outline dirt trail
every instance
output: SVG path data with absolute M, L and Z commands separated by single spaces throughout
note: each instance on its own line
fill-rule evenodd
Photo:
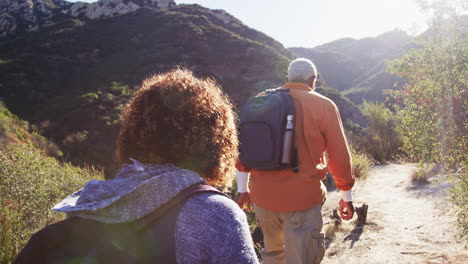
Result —
M 468 263 L 468 253 L 465 242 L 455 239 L 455 220 L 453 216 L 446 213 L 441 208 L 444 204 L 444 194 L 443 187 L 435 187 L 430 184 L 416 185 L 411 182 L 410 175 L 416 170 L 414 165 L 398 165 L 392 164 L 373 168 L 367 181 L 357 182 L 353 192 L 355 206 L 360 206 L 364 203 L 370 205 L 366 225 L 357 225 L 356 216 L 351 220 L 336 227 L 334 219 L 329 218 L 340 197 L 338 193 L 334 192 L 328 194 L 324 210 L 324 228 L 326 233 L 336 237 L 331 241 L 327 241 L 328 246 L 323 263 L 338 263 L 342 264 L 357 263 Z

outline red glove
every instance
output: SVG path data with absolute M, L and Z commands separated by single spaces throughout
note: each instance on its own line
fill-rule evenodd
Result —
M 351 220 L 354 214 L 354 207 L 352 203 L 352 201 L 348 202 L 345 202 L 345 201 L 341 199 L 339 202 L 339 211 L 340 217 L 344 220 Z

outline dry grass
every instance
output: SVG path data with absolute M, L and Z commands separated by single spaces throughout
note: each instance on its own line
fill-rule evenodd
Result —
M 329 248 L 327 247 L 333 242 L 336 237 L 337 233 L 341 233 L 345 230 L 343 230 L 342 222 L 339 216 L 338 215 L 336 210 L 334 210 L 332 215 L 329 217 L 330 221 L 326 222 L 324 225 L 325 243 L 325 248 Z
M 414 169 L 410 174 L 409 176 L 412 182 L 416 184 L 425 184 L 429 183 L 428 178 L 429 180 L 429 173 L 428 173 L 424 170 L 418 169 Z
M 371 168 L 375 163 L 373 159 L 368 155 L 364 153 L 358 152 L 352 148 L 351 151 L 353 166 L 355 177 L 363 180 L 367 178 L 369 174 Z

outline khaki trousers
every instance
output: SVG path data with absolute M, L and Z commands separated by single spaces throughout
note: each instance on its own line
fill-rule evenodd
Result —
M 264 239 L 264 248 L 261 252 L 263 264 L 319 264 L 323 258 L 325 252 L 324 243 L 324 235 L 322 231 L 323 222 L 321 212 L 322 204 L 304 211 L 286 212 L 277 212 L 268 210 L 254 204 L 255 212 L 257 223 L 263 231 Z

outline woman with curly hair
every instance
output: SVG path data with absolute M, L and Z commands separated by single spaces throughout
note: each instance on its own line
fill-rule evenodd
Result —
M 189 70 L 178 69 L 167 73 L 153 76 L 145 80 L 123 112 L 123 122 L 117 145 L 117 154 L 122 167 L 119 173 L 106 181 L 93 180 L 87 183 L 83 189 L 73 194 L 55 206 L 53 210 L 67 213 L 70 218 L 46 228 L 35 234 L 18 258 L 15 263 L 28 263 L 28 259 L 36 263 L 64 263 L 72 257 L 82 261 L 85 254 L 85 263 L 106 263 L 257 263 L 245 215 L 234 202 L 206 184 L 220 188 L 229 187 L 234 173 L 234 164 L 238 154 L 238 142 L 232 105 L 214 81 L 209 79 L 196 79 Z M 58 233 L 64 234 L 61 238 L 63 248 L 50 249 L 50 243 L 36 243 L 42 239 Z

